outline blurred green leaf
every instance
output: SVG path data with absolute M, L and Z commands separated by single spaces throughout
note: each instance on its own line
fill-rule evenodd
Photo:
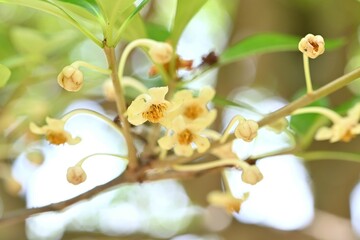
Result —
M 308 134 L 310 130 L 314 130 L 312 128 L 315 123 L 319 121 L 322 123 L 324 122 L 323 117 L 322 115 L 309 113 L 311 114 L 305 114 L 295 115 L 291 117 L 290 123 L 290 127 L 297 133 L 300 138 Z M 329 106 L 329 102 L 328 98 L 325 97 L 318 100 L 314 102 L 307 106 L 316 106 L 327 107 Z M 301 90 L 300 92 L 296 94 L 294 99 L 307 93 L 306 92 L 305 90 Z M 313 133 L 310 134 L 313 135 Z
M 78 6 L 85 9 L 92 14 L 96 16 L 100 16 L 99 8 L 95 0 L 59 0 L 57 1 L 63 2 L 70 3 Z
M 236 107 L 250 110 L 251 111 L 258 113 L 258 111 L 250 105 L 248 104 L 236 101 L 230 100 L 224 97 L 217 94 L 216 94 L 212 100 L 212 101 L 216 106 L 225 107 Z
M 260 54 L 273 52 L 288 51 L 298 51 L 298 44 L 301 37 L 289 35 L 280 34 L 272 33 L 265 33 L 251 36 L 244 39 L 232 46 L 225 50 L 220 56 L 219 63 L 222 64 L 227 64 L 255 54 Z M 330 39 L 326 41 L 326 49 L 329 50 L 334 49 L 343 45 L 344 43 L 344 39 Z
M 91 32 L 87 29 L 85 28 L 62 8 L 54 3 L 47 0 L 0 0 L 0 3 L 5 3 L 18 5 L 27 7 L 35 9 L 51 14 L 60 18 L 66 21 L 77 28 L 78 29 L 84 34 L 97 44 L 98 46 L 102 46 L 102 42 Z
M 149 1 L 150 0 L 143 0 L 136 8 L 134 4 L 131 6 L 124 11 L 119 18 L 122 22 L 121 26 L 115 35 L 115 39 L 113 44 L 116 44 L 122 38 L 124 38 L 129 41 L 132 41 L 139 38 L 143 38 L 147 37 L 147 34 L 145 26 L 141 16 L 140 17 L 139 13 L 142 9 Z
M 5 66 L 1 64 L 0 65 L 0 88 L 4 86 L 5 86 L 9 79 L 11 75 L 11 71 Z
M 208 0 L 178 0 L 176 10 L 175 17 L 172 30 L 171 33 L 171 39 L 174 45 L 177 45 L 177 43 L 186 26 L 194 16 Z
M 145 26 L 147 31 L 148 37 L 157 41 L 165 41 L 169 38 L 170 34 L 166 27 L 157 24 L 151 23 L 146 23 Z
M 11 29 L 10 33 L 10 37 L 13 44 L 17 51 L 23 54 L 28 54 L 45 55 L 47 50 L 47 46 L 48 40 L 43 37 L 40 33 L 39 31 L 33 29 L 21 27 L 15 27 Z

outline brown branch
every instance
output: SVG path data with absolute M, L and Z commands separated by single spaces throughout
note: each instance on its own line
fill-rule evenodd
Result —
M 148 166 L 144 166 L 135 171 L 130 170 L 126 170 L 123 174 L 116 178 L 102 185 L 97 186 L 90 190 L 75 197 L 56 203 L 36 208 L 24 209 L 14 211 L 7 214 L 4 217 L 0 218 L 0 226 L 2 227 L 18 223 L 33 215 L 53 211 L 61 211 L 74 204 L 83 200 L 88 200 L 100 193 L 113 187 L 125 184 L 138 183 L 154 181 L 166 179 L 188 179 L 201 176 L 204 174 L 213 170 L 197 172 L 181 172 L 169 171 L 162 173 L 147 174 L 152 170 Z

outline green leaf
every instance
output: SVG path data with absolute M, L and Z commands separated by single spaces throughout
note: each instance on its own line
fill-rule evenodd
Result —
M 85 9 L 92 14 L 96 16 L 100 16 L 99 8 L 95 0 L 59 0 L 57 1 L 73 4 Z
M 308 132 L 311 131 L 311 138 L 313 134 L 313 132 L 318 128 L 314 129 L 313 128 L 314 125 L 318 125 L 317 122 L 321 125 L 325 122 L 322 115 L 316 114 L 311 114 L 305 114 L 295 115 L 291 117 L 290 123 L 290 127 L 297 133 L 300 138 L 310 133 Z M 328 98 L 322 98 L 308 105 L 309 106 L 316 106 L 327 107 L 329 106 L 329 102 Z M 295 99 L 299 96 L 306 94 L 304 89 L 297 94 L 296 95 Z
M 174 45 L 177 45 L 177 43 L 179 39 L 185 28 L 190 21 L 201 8 L 208 0 L 178 0 L 176 10 L 175 17 L 172 30 L 171 33 L 171 39 Z
M 99 46 L 102 46 L 102 42 L 99 39 L 98 40 L 94 34 L 85 28 L 62 8 L 54 3 L 47 0 L 0 0 L 0 3 L 4 3 L 18 5 L 27 7 L 35 9 L 51 14 L 60 18 L 66 21 L 77 28 L 78 29 L 84 34 L 92 40 Z
M 151 23 L 147 22 L 149 23 L 145 23 L 145 27 L 147 32 L 148 37 L 157 41 L 165 41 L 169 38 L 170 34 L 170 33 L 165 26 L 158 25 L 158 24 Z
M 257 54 L 285 51 L 298 51 L 298 44 L 301 37 L 294 36 L 290 35 L 279 34 L 273 33 L 265 33 L 251 36 L 244 39 L 224 51 L 220 56 L 219 63 L 221 64 L 226 64 L 237 61 L 246 57 Z M 334 49 L 343 45 L 344 43 L 344 39 L 330 39 L 326 41 L 326 49 L 329 50 Z
M 147 35 L 144 23 L 139 13 L 144 6 L 150 1 L 148 0 L 144 0 L 136 7 L 133 5 L 131 6 L 123 12 L 119 18 L 121 21 L 121 26 L 115 34 L 115 37 L 113 41 L 113 42 L 108 43 L 111 45 L 109 46 L 114 45 L 119 42 L 121 38 L 125 38 L 126 40 L 131 41 L 139 38 L 143 38 L 147 37 Z
M 247 109 L 256 113 L 259 113 L 256 109 L 251 106 L 251 105 L 237 101 L 233 101 L 226 98 L 217 94 L 216 94 L 212 100 L 212 101 L 216 106 L 225 107 L 235 107 L 240 108 Z
M 5 86 L 9 79 L 11 75 L 11 71 L 5 66 L 1 64 L 0 65 L 0 88 L 4 86 Z
M 47 48 L 48 40 L 43 37 L 40 32 L 33 29 L 21 27 L 15 27 L 11 29 L 10 33 L 10 37 L 13 44 L 17 51 L 25 55 L 27 54 L 44 55 L 46 54 Z

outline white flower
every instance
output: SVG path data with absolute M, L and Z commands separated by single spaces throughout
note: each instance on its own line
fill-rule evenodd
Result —
M 80 138 L 79 137 L 73 138 L 70 133 L 64 130 L 64 128 L 65 122 L 61 120 L 57 119 L 53 119 L 48 117 L 46 119 L 47 125 L 40 127 L 35 124 L 31 122 L 30 125 L 30 131 L 35 134 L 44 135 L 49 142 L 53 144 L 58 145 L 66 143 L 72 145 L 76 144 L 80 142 Z
M 60 74 L 58 75 L 57 80 L 58 84 L 63 88 L 68 91 L 75 92 L 80 90 L 83 84 L 83 73 L 76 67 L 71 65 L 69 66 L 64 67 Z
M 191 121 L 203 118 L 204 119 L 212 119 L 212 121 L 209 121 L 209 125 L 215 120 L 216 116 L 216 109 L 209 111 L 207 107 L 208 102 L 214 97 L 215 93 L 214 89 L 210 87 L 204 87 L 200 92 L 198 97 L 193 97 L 193 92 L 190 90 L 182 90 L 175 93 L 174 97 L 173 102 L 179 104 L 180 106 L 176 112 L 184 116 L 186 121 Z
M 81 166 L 75 165 L 77 166 L 70 167 L 68 168 L 67 173 L 67 181 L 72 184 L 77 185 L 85 181 L 87 177 L 86 173 L 85 172 Z
M 321 127 L 317 132 L 315 136 L 315 140 L 328 140 L 333 143 L 339 141 L 348 142 L 353 139 L 356 135 L 360 134 L 360 122 L 359 124 L 360 116 L 360 103 L 358 103 L 348 111 L 348 116 L 344 117 L 333 118 L 333 125 L 330 127 Z
M 218 191 L 211 191 L 207 196 L 207 201 L 212 205 L 224 208 L 228 213 L 239 212 L 242 204 L 244 200 L 235 198 L 228 192 L 226 193 Z
M 165 101 L 165 96 L 168 91 L 168 87 L 157 87 L 153 88 L 150 88 L 147 93 L 139 95 L 131 104 L 128 108 L 127 111 L 128 120 L 131 124 L 135 125 L 139 125 L 147 121 L 154 123 L 161 123 L 162 120 L 164 120 L 171 105 L 166 99 Z
M 163 64 L 167 63 L 172 59 L 173 53 L 173 48 L 169 43 L 159 42 L 154 41 L 149 44 L 149 54 L 153 61 L 158 64 Z
M 209 140 L 207 138 L 200 136 L 200 132 L 209 124 L 205 121 L 195 121 L 191 123 L 186 123 L 182 116 L 177 116 L 173 121 L 171 125 L 171 130 L 173 131 L 172 135 L 168 135 L 163 137 L 158 140 L 160 147 L 167 150 L 174 148 L 175 155 L 182 156 L 191 156 L 193 153 L 193 148 L 192 146 L 193 142 L 196 146 L 199 153 L 204 152 L 209 148 L 210 144 Z
M 237 127 L 236 128 L 234 133 L 236 137 L 241 139 L 247 142 L 249 142 L 251 141 L 257 136 L 258 126 L 257 122 L 252 120 L 245 120 L 247 119 L 240 121 Z
M 323 37 L 319 35 L 314 36 L 313 34 L 308 34 L 303 38 L 301 39 L 298 45 L 299 50 L 310 58 L 314 59 L 323 53 L 324 53 L 325 49 L 325 43 Z

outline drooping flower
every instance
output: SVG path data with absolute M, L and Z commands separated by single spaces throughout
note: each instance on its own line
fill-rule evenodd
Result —
M 68 91 L 75 92 L 79 91 L 83 85 L 83 73 L 76 67 L 71 65 L 63 68 L 63 69 L 58 76 L 57 79 L 58 84 L 63 88 Z
M 191 156 L 194 152 L 192 145 L 196 145 L 198 152 L 205 152 L 209 148 L 210 144 L 208 139 L 200 135 L 201 131 L 209 124 L 206 119 L 199 121 L 195 121 L 187 124 L 183 116 L 177 116 L 173 121 L 171 125 L 172 134 L 164 136 L 158 140 L 160 147 L 164 149 L 169 150 L 173 148 L 176 155 L 181 156 Z
M 234 197 L 228 192 L 227 192 L 214 191 L 209 193 L 207 197 L 207 201 L 212 205 L 217 206 L 223 208 L 230 214 L 234 212 L 239 212 L 242 204 L 244 200 L 242 199 L 238 199 Z
M 251 142 L 257 135 L 258 127 L 258 125 L 256 121 L 244 119 L 245 120 L 240 121 L 237 127 L 236 128 L 234 133 L 236 137 L 241 139 L 247 142 Z
M 66 178 L 67 176 L 67 181 L 72 184 L 77 185 L 85 181 L 87 177 L 86 173 L 81 166 L 76 165 L 72 167 L 70 167 L 68 168 Z
M 243 182 L 253 185 L 254 185 L 263 179 L 263 175 L 262 174 L 256 165 L 252 165 L 244 169 L 243 170 L 242 175 L 241 177 Z
M 153 61 L 158 64 L 163 64 L 167 63 L 172 59 L 173 55 L 173 48 L 169 43 L 152 41 L 151 44 L 147 44 L 149 45 L 149 54 Z
M 348 142 L 352 140 L 356 135 L 360 134 L 360 122 L 359 124 L 360 116 L 360 103 L 358 103 L 349 109 L 348 113 L 346 117 L 341 117 L 333 118 L 333 125 L 330 127 L 321 127 L 317 132 L 315 136 L 315 140 L 328 140 L 333 143 L 339 141 Z
M 314 36 L 313 34 L 308 34 L 303 38 L 301 39 L 298 45 L 299 50 L 310 58 L 314 59 L 323 53 L 324 53 L 325 49 L 325 43 L 323 37 L 319 35 Z
M 30 131 L 33 133 L 41 135 L 45 135 L 46 139 L 51 143 L 57 145 L 68 143 L 68 144 L 73 145 L 79 143 L 81 139 L 78 137 L 73 138 L 70 133 L 65 130 L 64 129 L 65 122 L 61 120 L 57 119 L 54 119 L 47 117 L 46 120 L 47 125 L 40 127 L 33 123 L 34 122 L 30 123 Z
M 165 100 L 165 96 L 168 91 L 168 87 L 157 87 L 148 89 L 148 93 L 142 94 L 135 98 L 135 99 L 128 108 L 127 111 L 128 121 L 134 125 L 138 125 L 142 124 L 147 121 L 154 123 L 161 123 L 162 120 L 164 120 L 171 105 L 169 101 Z
M 175 93 L 173 101 L 179 104 L 180 108 L 176 111 L 184 117 L 186 121 L 193 121 L 199 119 L 209 119 L 210 125 L 216 117 L 216 113 L 217 113 L 215 109 L 209 111 L 207 107 L 208 102 L 213 98 L 215 94 L 215 90 L 211 87 L 205 87 L 201 89 L 198 97 L 194 97 L 192 90 L 182 90 Z

